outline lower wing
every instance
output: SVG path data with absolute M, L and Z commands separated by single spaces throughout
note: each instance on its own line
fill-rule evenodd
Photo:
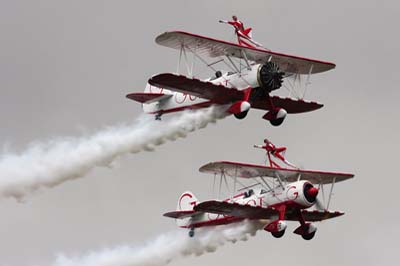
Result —
M 154 86 L 178 92 L 192 95 L 209 100 L 217 104 L 227 104 L 242 100 L 245 95 L 244 91 L 233 88 L 229 88 L 222 85 L 217 85 L 210 82 L 203 81 L 196 79 L 189 78 L 185 76 L 168 73 L 164 73 L 151 77 L 148 82 Z M 268 99 L 269 96 L 265 96 L 255 99 L 250 102 L 252 108 L 267 110 L 271 110 L 271 101 L 275 108 L 278 107 L 285 109 L 289 113 L 299 113 L 312 111 L 323 107 L 323 105 L 315 102 L 311 102 L 289 98 L 282 98 L 278 96 L 271 96 L 271 100 Z
M 224 215 L 242 218 L 247 219 L 278 219 L 280 213 L 276 210 L 271 208 L 264 208 L 257 206 L 243 205 L 235 203 L 224 202 L 211 200 L 212 201 L 206 201 L 199 204 L 194 207 L 194 210 L 198 212 L 204 212 Z M 302 210 L 302 215 L 306 221 L 320 221 L 333 218 L 340 216 L 344 214 L 343 212 L 333 211 L 335 212 L 324 210 L 326 211 L 322 211 L 314 210 L 315 211 Z M 298 213 L 293 209 L 289 208 L 285 214 L 285 220 L 294 221 L 299 221 Z

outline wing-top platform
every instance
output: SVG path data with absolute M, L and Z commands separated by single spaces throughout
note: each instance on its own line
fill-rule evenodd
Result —
M 316 184 L 327 184 L 340 182 L 354 177 L 354 175 L 349 173 L 327 172 L 311 170 L 306 170 L 282 168 L 274 168 L 266 166 L 224 161 L 212 162 L 205 165 L 200 168 L 199 171 L 204 173 L 219 174 L 223 174 L 234 177 L 245 178 L 268 177 L 275 178 L 279 178 L 288 182 L 294 182 L 298 180 L 307 180 Z
M 233 43 L 194 34 L 180 31 L 164 32 L 155 38 L 156 43 L 167 47 L 180 50 L 183 46 L 185 49 L 203 56 L 211 57 L 228 56 L 249 60 L 258 63 L 264 63 L 270 61 L 277 63 L 283 72 L 296 74 L 314 74 L 324 72 L 335 68 L 335 64 L 330 62 L 326 62 L 318 60 L 306 58 L 274 52 L 260 48 L 254 48 L 246 47 Z

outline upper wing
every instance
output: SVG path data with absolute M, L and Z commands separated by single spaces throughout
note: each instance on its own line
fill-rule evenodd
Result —
M 230 102 L 236 101 L 242 99 L 244 95 L 243 91 L 238 90 L 233 88 L 228 88 L 222 85 L 216 85 L 210 82 L 201 81 L 197 79 L 192 79 L 181 75 L 177 75 L 169 73 L 165 73 L 154 76 L 148 80 L 149 84 L 154 86 L 171 90 L 183 93 L 187 93 L 195 96 L 211 100 L 216 103 L 224 104 Z
M 159 74 L 149 79 L 149 84 L 162 88 L 183 93 L 187 93 L 198 97 L 210 100 L 214 103 L 225 104 L 243 99 L 244 95 L 243 91 L 233 88 L 229 88 L 222 85 L 217 85 L 210 82 L 203 81 L 196 79 L 192 79 L 181 75 L 177 75 L 169 73 L 165 73 L 163 74 Z M 289 114 L 294 113 L 299 113 L 311 111 L 321 108 L 324 105 L 314 102 L 307 102 L 303 100 L 297 100 L 289 98 L 282 98 L 278 96 L 271 96 L 271 99 L 275 107 L 280 107 L 285 109 Z M 265 110 L 271 110 L 270 101 L 266 98 L 251 101 L 251 105 L 253 108 Z
M 200 172 L 216 174 L 225 174 L 229 176 L 245 178 L 264 177 L 280 178 L 290 182 L 294 182 L 300 179 L 304 179 L 316 184 L 325 184 L 343 181 L 354 177 L 354 175 L 349 173 L 324 172 L 320 171 L 310 170 L 290 169 L 282 168 L 273 168 L 261 165 L 256 165 L 233 162 L 222 161 L 220 162 L 212 162 L 202 166 L 199 170 Z
M 210 200 L 212 201 L 206 201 L 199 204 L 194 207 L 194 210 L 204 212 L 239 217 L 247 219 L 270 219 L 278 216 L 279 212 L 270 208 L 264 208 L 256 206 L 245 205 L 241 205 L 236 203 L 232 203 Z
M 228 42 L 211 38 L 180 31 L 175 31 L 171 32 L 166 32 L 156 37 L 156 43 L 168 47 L 176 49 L 181 49 L 182 47 L 203 56 L 214 57 L 222 56 L 226 55 L 238 58 L 246 58 L 257 63 L 264 63 L 270 60 L 277 63 L 281 70 L 287 73 L 308 74 L 313 74 L 323 72 L 335 68 L 335 64 L 318 60 L 299 57 L 298 56 L 288 55 L 258 48 L 251 48 Z

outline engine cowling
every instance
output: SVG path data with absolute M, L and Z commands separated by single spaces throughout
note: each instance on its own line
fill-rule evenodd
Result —
M 316 203 L 316 199 L 319 192 L 317 188 L 313 186 L 310 182 L 303 180 L 305 181 L 300 181 L 293 183 L 291 183 L 287 190 L 286 194 L 288 199 L 293 200 L 295 203 L 304 208 L 308 208 L 312 206 Z
M 281 87 L 283 82 L 284 72 L 280 71 L 279 66 L 274 62 L 266 62 L 265 64 L 261 65 L 260 66 L 258 70 L 257 76 L 258 82 L 260 86 L 261 87 L 268 92 L 268 93 Z

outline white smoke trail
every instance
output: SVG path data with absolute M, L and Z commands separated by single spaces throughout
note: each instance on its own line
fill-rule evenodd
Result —
M 148 117 L 141 117 L 135 124 L 110 127 L 91 136 L 78 138 L 65 138 L 53 140 L 46 143 L 39 143 L 33 144 L 26 150 L 20 154 L 1 154 L 0 159 L 0 197 L 11 197 L 21 200 L 26 196 L 42 188 L 51 188 L 68 181 L 83 177 L 92 169 L 97 166 L 108 167 L 118 157 L 126 154 L 139 152 L 144 150 L 149 151 L 154 150 L 155 146 L 184 137 L 190 132 L 202 128 L 224 116 L 224 109 L 211 107 L 207 109 L 191 112 L 186 112 L 167 121 L 160 122 Z
M 53 266 L 143 266 L 160 266 L 165 265 L 175 259 L 193 255 L 198 256 L 208 252 L 214 252 L 219 247 L 229 242 L 234 243 L 248 240 L 249 236 L 254 236 L 257 230 L 260 230 L 261 223 L 245 221 L 240 223 L 209 228 L 197 229 L 194 237 L 190 238 L 187 234 L 187 231 L 171 232 L 160 236 L 154 240 L 141 247 L 122 246 L 111 249 L 107 249 L 96 252 L 90 252 L 80 257 L 67 257 L 63 255 L 58 256 Z

